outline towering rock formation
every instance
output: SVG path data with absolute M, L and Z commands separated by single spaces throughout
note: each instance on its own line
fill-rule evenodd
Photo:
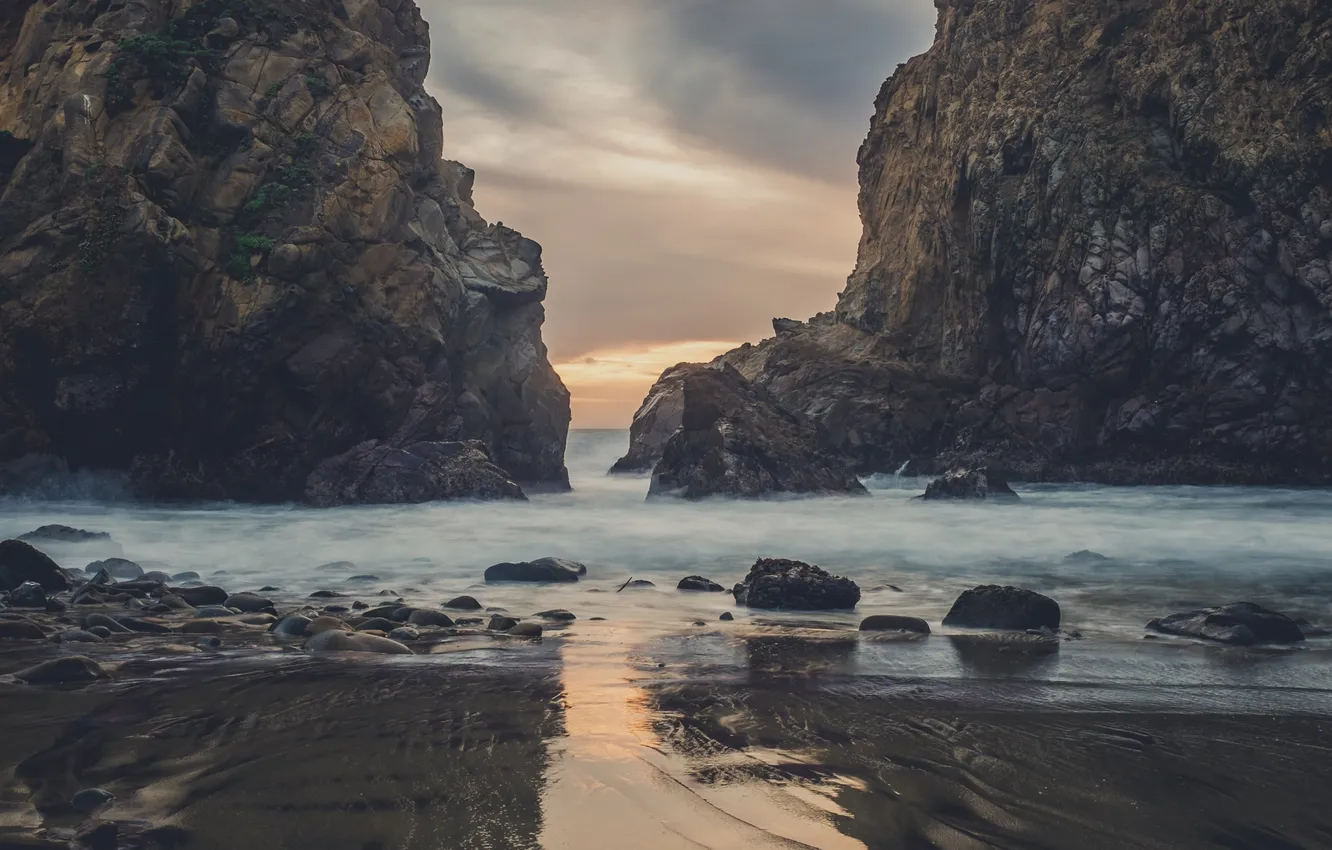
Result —
M 956 461 L 982 461 L 1024 478 L 1163 481 L 1332 482 L 1332 6 L 1319 0 L 1084 0 L 936 0 L 939 13 L 935 45 L 898 69 L 882 88 L 860 157 L 860 210 L 864 226 L 858 261 L 834 312 L 805 323 L 777 320 L 775 338 L 725 354 L 723 358 L 792 408 L 820 422 L 866 472 L 891 470 L 908 460 L 922 473 Z
M 307 476 L 322 462 L 347 452 L 349 469 L 371 457 L 438 457 L 422 443 L 480 440 L 448 456 L 494 463 L 515 481 L 567 487 L 563 456 L 569 417 L 568 394 L 549 364 L 540 334 L 546 285 L 538 244 L 479 217 L 471 201 L 472 171 L 442 159 L 440 109 L 423 88 L 429 56 L 427 27 L 412 0 L 16 0 L 0 7 L 0 458 L 11 474 L 63 465 L 130 471 L 140 493 L 155 496 L 285 500 L 305 497 Z M 342 491 L 355 494 L 358 484 L 342 476 Z

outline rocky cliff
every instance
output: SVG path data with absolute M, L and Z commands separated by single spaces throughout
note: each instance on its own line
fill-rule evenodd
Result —
M 129 470 L 139 493 L 154 496 L 281 500 L 305 498 L 307 477 L 322 462 L 348 454 L 351 467 L 384 454 L 438 457 L 433 441 L 480 441 L 447 456 L 489 458 L 515 481 L 567 487 L 563 456 L 569 417 L 568 394 L 547 360 L 540 333 L 547 284 L 538 244 L 479 217 L 471 202 L 472 171 L 443 159 L 440 107 L 422 88 L 429 59 L 428 29 L 412 0 L 15 0 L 0 8 L 0 457 L 11 483 L 61 467 Z
M 987 461 L 1023 478 L 1141 481 L 1332 482 L 1332 5 L 1318 0 L 936 0 L 939 13 L 935 45 L 898 69 L 882 88 L 859 160 L 863 231 L 857 265 L 834 311 L 807 322 L 775 321 L 776 336 L 723 357 L 790 407 L 819 421 L 866 472 L 889 471 L 908 461 L 923 473 L 957 461 Z

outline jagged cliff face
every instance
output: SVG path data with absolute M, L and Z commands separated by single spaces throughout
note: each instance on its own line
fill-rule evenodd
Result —
M 569 418 L 568 394 L 551 368 L 540 336 L 546 281 L 537 244 L 504 227 L 486 224 L 471 205 L 472 172 L 442 158 L 440 110 L 423 88 L 429 56 L 427 27 L 411 0 L 21 0 L 0 10 L 0 198 L 0 460 L 15 468 L 45 468 L 33 458 L 58 458 L 72 466 L 131 470 L 141 492 L 149 495 L 270 500 L 300 498 L 314 465 L 368 440 L 401 447 L 425 441 L 482 440 L 500 468 L 517 481 L 567 485 L 563 454 Z
M 934 47 L 899 68 L 883 88 L 860 156 L 862 235 L 857 265 L 833 315 L 778 326 L 778 338 L 725 356 L 751 378 L 839 433 L 867 472 L 915 459 L 919 468 L 968 459 L 998 461 L 1024 477 L 1129 480 L 1332 481 L 1332 6 L 1317 0 L 1086 0 L 937 0 L 939 19 Z

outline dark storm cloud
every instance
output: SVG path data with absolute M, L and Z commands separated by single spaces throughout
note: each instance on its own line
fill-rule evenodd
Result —
M 814 176 L 843 176 L 852 165 L 847 156 L 867 128 L 875 91 L 899 61 L 928 44 L 934 9 L 923 0 L 658 0 L 651 18 L 654 28 L 640 67 L 646 95 L 665 106 L 678 128 L 741 155 Z

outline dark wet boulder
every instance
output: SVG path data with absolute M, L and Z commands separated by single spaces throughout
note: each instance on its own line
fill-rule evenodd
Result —
M 986 585 L 963 591 L 942 621 L 945 626 L 1010 630 L 1021 630 L 1047 628 L 1058 629 L 1061 617 L 1060 607 L 1054 600 L 1035 592 L 1009 586 Z
M 409 625 L 410 626 L 399 626 L 388 633 L 389 639 L 404 643 L 414 641 L 420 639 L 420 634 L 417 629 Z
M 725 621 L 729 622 L 734 620 L 734 616 L 730 611 L 721 613 L 719 620 L 721 621 Z
M 759 497 L 774 494 L 865 493 L 848 459 L 830 448 L 822 431 L 804 416 L 782 406 L 769 391 L 750 382 L 730 365 L 682 364 L 666 372 L 658 383 L 679 380 L 681 397 L 680 423 L 664 443 L 653 468 L 648 498 L 674 497 L 694 500 L 712 496 Z
M 114 634 L 126 634 L 131 633 L 131 629 L 124 625 L 116 619 L 102 613 L 93 613 L 86 616 L 83 621 L 83 628 L 89 630 L 100 627 Z
M 16 673 L 15 678 L 33 684 L 53 684 L 89 682 L 108 677 L 107 673 L 93 660 L 85 656 L 68 656 L 44 661 Z
M 1150 621 L 1146 628 L 1163 633 L 1198 638 L 1234 645 L 1246 646 L 1257 644 L 1287 644 L 1305 641 L 1305 634 L 1296 620 L 1249 602 L 1236 602 L 1223 606 L 1175 614 Z
M 580 576 L 587 573 L 584 565 L 562 559 L 547 557 L 528 562 L 506 562 L 493 565 L 485 570 L 484 576 L 486 583 L 513 582 L 577 582 Z
M 171 627 L 164 622 L 136 617 L 119 617 L 118 622 L 132 632 L 144 634 L 167 634 L 172 632 Z
M 199 573 L 195 571 L 185 571 L 183 572 L 177 573 L 172 576 L 172 581 L 180 582 L 189 581 L 195 581 L 200 580 L 201 577 Z
M 514 637 L 541 638 L 543 634 L 543 627 L 535 623 L 519 623 L 506 630 L 506 634 Z
M 576 615 L 564 609 L 552 609 L 536 613 L 534 616 L 550 621 L 561 622 L 570 622 L 577 619 Z
M 486 628 L 492 631 L 506 631 L 518 625 L 518 620 L 514 618 L 498 614 L 493 614 Z
M 483 607 L 479 601 L 472 596 L 462 595 L 443 603 L 442 607 L 458 610 L 479 610 Z
M 35 622 L 25 619 L 0 619 L 0 639 L 7 640 L 46 640 L 46 634 Z
M 849 579 L 831 575 L 819 567 L 790 559 L 758 559 L 744 580 L 732 589 L 737 603 L 753 608 L 795 610 L 854 609 L 860 598 L 860 588 Z
M 46 591 L 57 592 L 71 589 L 69 578 L 52 559 L 29 544 L 20 540 L 0 540 L 0 591 L 13 591 L 26 582 L 35 582 Z
M 1077 565 L 1088 565 L 1105 563 L 1110 561 L 1110 558 L 1098 552 L 1084 549 L 1066 555 L 1063 559 L 1063 563 Z
M 356 564 L 349 561 L 336 561 L 322 564 L 316 567 L 316 571 L 343 572 L 348 572 L 356 569 Z
M 274 634 L 291 637 L 297 637 L 306 635 L 308 627 L 313 620 L 303 615 L 297 614 L 289 614 L 273 625 L 270 631 Z
M 926 621 L 915 617 L 895 615 L 873 615 L 862 620 L 859 626 L 859 631 L 897 631 L 908 632 L 926 635 L 930 634 L 930 627 Z
M 400 625 L 398 622 L 382 617 L 367 618 L 356 625 L 356 631 L 380 631 L 386 634 L 392 631 Z
M 110 540 L 110 533 L 90 531 L 59 524 L 49 524 L 19 535 L 17 539 L 25 541 L 36 542 L 78 543 Z
M 74 629 L 62 632 L 53 636 L 52 640 L 58 643 L 103 643 L 104 639 L 100 636 L 90 631 L 79 629 Z
M 363 574 L 348 577 L 343 581 L 350 583 L 373 583 L 383 581 L 379 576 L 372 574 Z
M 526 498 L 520 486 L 492 461 L 485 444 L 479 441 L 455 442 L 421 442 L 399 447 L 373 440 L 368 440 L 320 463 L 306 480 L 305 497 L 308 502 L 323 507 L 350 504 L 404 504 L 463 499 L 497 500 Z
M 221 605 L 225 603 L 229 596 L 226 590 L 212 585 L 200 585 L 202 586 L 177 588 L 173 591 L 183 598 L 191 606 L 198 607 L 212 605 Z
M 655 588 L 655 583 L 644 579 L 630 579 L 621 586 L 618 590 L 631 589 L 640 589 Z
M 133 580 L 144 576 L 145 572 L 138 563 L 124 558 L 114 557 L 92 562 L 85 567 L 85 572 L 89 574 L 95 574 L 104 569 L 111 578 L 119 580 Z
M 1006 502 L 1019 502 L 1019 497 L 1009 486 L 1002 476 L 988 468 L 982 467 L 972 469 L 956 467 L 928 483 L 925 493 L 919 498 L 925 500 L 982 500 Z
M 343 652 L 389 654 L 412 654 L 411 650 L 403 644 L 385 637 L 331 629 L 314 635 L 305 642 L 306 651 L 318 653 L 331 652 Z
M 255 613 L 267 610 L 273 607 L 273 602 L 269 599 L 253 593 L 243 592 L 228 596 L 223 603 L 226 607 L 235 609 L 244 613 Z
M 309 594 L 307 598 L 312 599 L 337 598 L 347 595 L 336 591 L 328 590 L 319 590 Z
M 38 583 L 31 581 L 26 581 L 10 593 L 9 603 L 12 607 L 21 608 L 38 608 L 45 609 L 47 602 L 46 593 Z
M 454 620 L 442 612 L 428 609 L 414 609 L 405 620 L 409 625 L 421 627 L 453 627 Z
M 683 591 L 714 592 L 724 592 L 725 588 L 721 585 L 709 579 L 699 576 L 690 576 L 680 580 L 677 585 L 677 589 Z
M 85 815 L 91 815 L 110 804 L 116 799 L 113 794 L 100 788 L 88 788 L 76 792 L 69 801 L 72 808 Z
M 116 850 L 119 844 L 120 834 L 120 825 L 113 821 L 104 821 L 85 828 L 75 835 L 75 846 L 89 850 Z

